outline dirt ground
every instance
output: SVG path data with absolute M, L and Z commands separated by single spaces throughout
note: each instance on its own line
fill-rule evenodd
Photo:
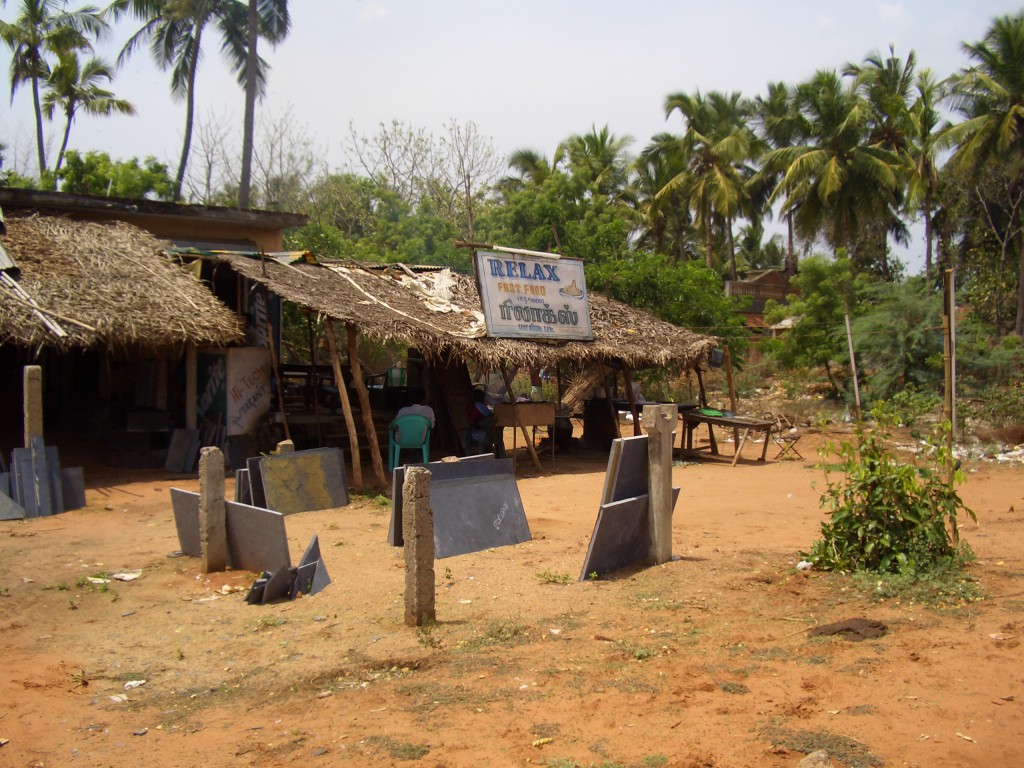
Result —
M 970 462 L 962 495 L 979 520 L 962 524 L 961 534 L 978 556 L 971 570 L 986 597 L 948 610 L 893 599 L 879 602 L 844 577 L 796 569 L 800 551 L 815 541 L 823 516 L 818 504 L 822 477 L 809 435 L 799 446 L 807 460 L 751 462 L 759 447 L 748 446 L 738 467 L 725 462 L 679 463 L 672 474 L 681 491 L 673 522 L 673 563 L 631 569 L 594 581 L 577 581 L 598 509 L 606 457 L 564 452 L 540 477 L 520 458 L 517 479 L 533 538 L 527 543 L 437 561 L 436 626 L 418 630 L 403 625 L 403 552 L 386 544 L 390 509 L 379 498 L 357 497 L 348 507 L 293 515 L 285 520 L 294 561 L 317 532 L 333 583 L 319 595 L 263 607 L 244 603 L 252 573 L 201 574 L 196 559 L 167 557 L 178 548 L 168 489 L 197 489 L 196 478 L 87 467 L 87 508 L 43 519 L 0 523 L 0 766 L 315 766 L 320 765 L 527 766 L 796 766 L 809 751 L 827 749 L 835 766 L 1015 766 L 1024 764 L 1024 670 L 1019 643 L 1024 629 L 1024 465 Z M 852 618 L 872 618 L 888 626 L 885 636 L 861 641 L 808 635 L 807 629 Z M 138 569 L 136 581 L 93 585 L 86 577 Z

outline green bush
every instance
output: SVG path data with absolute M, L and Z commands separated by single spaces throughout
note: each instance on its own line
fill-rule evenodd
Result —
M 827 485 L 821 499 L 822 506 L 829 508 L 829 521 L 821 523 L 822 536 L 804 556 L 817 567 L 827 570 L 912 574 L 924 572 L 957 559 L 957 547 L 952 535 L 960 511 L 964 511 L 974 520 L 974 513 L 965 507 L 955 488 L 955 483 L 963 481 L 959 470 L 955 471 L 953 486 L 946 480 L 950 458 L 940 431 L 928 440 L 928 466 L 917 466 L 906 461 L 888 447 L 893 414 L 881 406 L 873 410 L 874 426 L 858 426 L 853 440 L 823 447 L 820 452 Z M 839 464 L 825 463 L 834 452 L 839 456 Z

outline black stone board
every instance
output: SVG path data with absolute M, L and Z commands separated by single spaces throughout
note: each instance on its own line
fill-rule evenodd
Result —
M 275 571 L 264 587 L 262 603 L 266 604 L 278 599 L 291 595 L 291 591 L 295 582 L 295 569 L 288 567 L 282 567 Z
M 649 498 L 647 494 L 601 505 L 581 571 L 580 580 L 586 580 L 594 573 L 601 575 L 621 569 L 647 557 L 650 547 L 650 538 L 648 508 Z M 672 505 L 674 509 L 680 488 L 673 488 Z
M 315 561 L 305 565 L 301 565 L 295 569 L 295 577 L 291 589 L 290 598 L 294 599 L 300 594 L 307 596 L 312 594 L 313 585 L 318 563 Z
M 172 431 L 164 467 L 167 472 L 183 474 L 190 473 L 195 470 L 199 446 L 199 433 L 198 429 L 182 428 L 177 428 Z
M 229 561 L 233 569 L 259 573 L 263 571 L 275 571 L 284 566 L 290 566 L 290 557 L 284 519 L 281 513 L 270 510 L 228 501 L 225 505 L 226 526 Z
M 315 595 L 321 591 L 331 583 L 331 578 L 324 562 L 321 558 L 316 561 L 316 568 L 314 574 L 310 595 Z
M 84 471 L 82 467 L 70 467 L 61 469 L 61 485 L 64 510 L 68 511 L 82 508 L 86 506 L 86 502 L 84 478 Z
M 315 533 L 298 564 L 298 568 L 321 559 L 321 552 L 318 537 Z
M 201 557 L 201 548 L 199 528 L 199 493 L 171 487 L 170 492 L 180 551 L 187 555 L 194 557 Z
M 50 514 L 59 514 L 66 510 L 63 498 L 63 476 L 60 464 L 57 446 L 43 446 L 43 437 L 37 437 L 39 445 L 45 452 L 47 466 L 45 472 L 49 480 Z
M 426 467 L 431 473 L 432 486 L 435 481 L 496 475 L 514 475 L 514 467 L 512 458 L 494 459 L 492 454 L 483 454 L 455 462 L 433 462 L 426 464 L 414 464 L 398 466 L 393 472 L 392 511 L 388 534 L 388 543 L 394 546 L 404 546 L 402 527 L 403 487 L 405 479 L 405 471 L 408 466 Z
M 262 604 L 265 589 L 271 575 L 269 572 L 265 572 L 255 580 L 246 596 L 246 603 L 251 605 Z
M 225 440 L 225 460 L 229 469 L 234 470 L 246 467 L 248 458 L 257 453 L 255 438 L 249 434 L 228 435 Z
M 0 494 L 6 495 L 13 500 L 10 484 L 11 476 L 9 472 L 3 471 L 5 472 L 0 472 Z
M 235 469 L 235 501 L 239 503 L 252 505 L 252 496 L 248 469 Z
M 253 506 L 266 508 L 266 497 L 264 491 L 260 463 L 261 457 L 252 457 L 247 460 L 247 465 L 250 488 L 250 496 L 251 500 L 249 503 Z
M 32 518 L 42 516 L 35 481 L 35 475 L 33 457 L 30 449 L 15 449 L 12 454 L 15 483 L 15 498 L 26 511 L 26 516 Z
M 430 505 L 433 513 L 435 557 L 439 559 L 529 541 L 531 535 L 514 475 L 507 474 L 430 481 Z
M 609 459 L 602 496 L 602 504 L 628 499 L 648 493 L 648 440 L 646 436 L 613 439 L 609 454 Z
M 259 461 L 266 508 L 287 514 L 346 506 L 349 502 L 346 473 L 341 448 L 327 447 L 261 457 Z

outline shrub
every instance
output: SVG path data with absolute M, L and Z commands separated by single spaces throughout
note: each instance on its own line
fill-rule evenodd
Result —
M 820 503 L 829 509 L 829 520 L 822 523 L 822 536 L 804 556 L 816 566 L 826 570 L 859 571 L 910 574 L 927 571 L 956 559 L 957 549 L 952 534 L 961 509 L 974 519 L 974 513 L 965 507 L 955 488 L 955 483 L 963 481 L 959 468 L 954 474 L 954 485 L 948 482 L 946 476 L 950 459 L 942 437 L 942 428 L 927 441 L 927 466 L 918 466 L 907 462 L 887 446 L 894 415 L 881 406 L 871 412 L 876 421 L 874 427 L 858 426 L 854 441 L 822 447 L 820 454 L 826 478 L 826 487 Z M 839 465 L 825 463 L 832 452 L 839 454 Z

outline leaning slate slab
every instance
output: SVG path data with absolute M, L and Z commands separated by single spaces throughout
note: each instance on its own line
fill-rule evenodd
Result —
M 170 491 L 176 529 L 181 552 L 192 557 L 202 557 L 199 529 L 199 493 L 171 487 Z
M 250 503 L 254 506 L 266 508 L 267 507 L 260 466 L 261 457 L 252 457 L 247 460 L 248 477 L 250 486 Z
M 464 478 L 472 478 L 496 475 L 513 475 L 514 467 L 512 458 L 495 459 L 493 454 L 482 454 L 477 456 L 467 457 L 456 462 L 433 462 L 425 464 L 414 464 L 398 466 L 393 472 L 392 503 L 392 514 L 388 534 L 388 543 L 394 546 L 404 546 L 404 540 L 402 532 L 403 518 L 403 490 L 406 466 L 421 466 L 430 470 L 432 487 L 434 482 Z
M 13 520 L 22 519 L 26 517 L 24 508 L 5 493 L 0 493 L 0 520 Z
M 262 457 L 259 462 L 263 488 L 267 508 L 286 514 L 346 506 L 349 502 L 347 483 L 342 451 L 338 448 L 320 448 Z
M 636 436 L 612 440 L 602 496 L 603 504 L 635 497 L 648 493 L 648 436 Z
M 229 560 L 232 568 L 259 573 L 263 571 L 276 571 L 282 567 L 290 566 L 290 558 L 283 514 L 278 512 L 233 502 L 225 501 L 225 517 Z
M 649 517 L 648 513 L 649 497 L 647 493 L 630 498 L 601 504 L 581 571 L 580 580 L 586 580 L 594 574 L 602 575 L 626 567 L 647 557 L 650 549 Z M 680 489 L 673 488 L 672 504 L 674 508 Z
M 63 501 L 65 511 L 80 509 L 86 506 L 84 471 L 83 467 L 70 467 L 61 469 L 61 482 Z
M 514 475 L 508 474 L 430 481 L 430 505 L 433 512 L 435 555 L 438 559 L 530 541 L 531 535 Z

